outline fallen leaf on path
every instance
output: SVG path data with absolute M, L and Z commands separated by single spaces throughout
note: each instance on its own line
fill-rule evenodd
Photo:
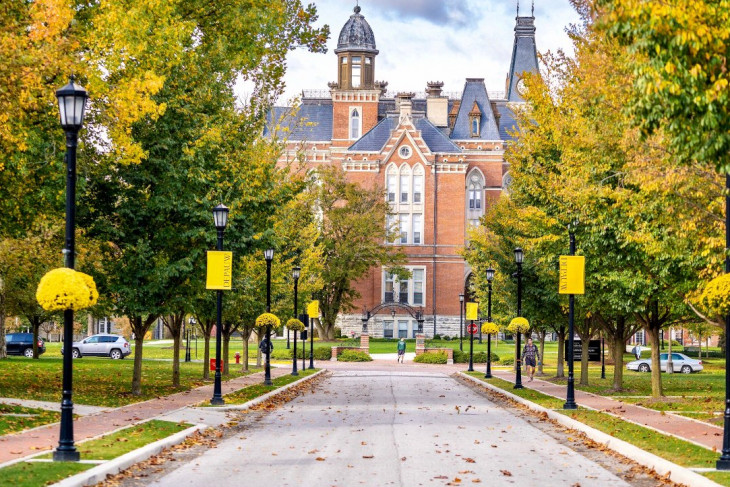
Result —
M 370 459 L 374 458 L 374 455 L 363 455 L 362 458 L 366 459 Z
M 325 461 L 325 458 L 321 457 L 317 457 L 316 460 L 317 461 Z
M 500 470 L 503 476 L 512 476 L 512 473 L 510 471 L 506 470 Z

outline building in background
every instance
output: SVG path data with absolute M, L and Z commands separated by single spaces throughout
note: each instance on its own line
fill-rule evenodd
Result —
M 357 6 L 341 30 L 333 59 L 333 74 L 337 80 L 328 84 L 328 90 L 304 91 L 300 110 L 293 115 L 290 107 L 277 107 L 272 114 L 272 123 L 283 123 L 290 128 L 289 146 L 281 161 L 293 160 L 303 149 L 307 170 L 315 170 L 321 165 L 332 164 L 342 167 L 350 181 L 366 185 L 379 184 L 392 208 L 400 236 L 396 244 L 402 246 L 408 257 L 407 267 L 413 275 L 408 281 L 399 281 L 382 268 L 375 268 L 355 285 L 362 298 L 356 303 L 356 309 L 379 310 L 369 321 L 369 332 L 376 337 L 413 337 L 418 327 L 413 313 L 420 310 L 425 316 L 424 332 L 428 335 L 459 335 L 459 293 L 467 293 L 471 270 L 460 254 L 466 243 L 468 227 L 477 225 L 486 208 L 496 199 L 509 183 L 509 168 L 504 159 L 504 150 L 516 128 L 513 113 L 524 101 L 524 73 L 538 73 L 534 16 L 516 18 L 515 38 L 504 92 L 489 92 L 481 77 L 467 78 L 460 94 L 446 93 L 441 82 L 428 82 L 424 93 L 387 93 L 387 82 L 376 80 L 378 51 L 373 31 Z M 360 333 L 362 322 L 360 312 L 337 317 L 343 334 Z

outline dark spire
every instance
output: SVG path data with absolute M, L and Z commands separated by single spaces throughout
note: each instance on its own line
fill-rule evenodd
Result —
M 522 102 L 525 100 L 520 93 L 522 86 L 520 81 L 524 73 L 539 73 L 537 58 L 537 53 L 535 37 L 536 30 L 534 12 L 534 0 L 533 3 L 533 14 L 528 17 L 522 17 L 518 15 L 516 19 L 515 34 L 510 69 L 508 76 L 507 91 L 507 99 L 511 102 Z

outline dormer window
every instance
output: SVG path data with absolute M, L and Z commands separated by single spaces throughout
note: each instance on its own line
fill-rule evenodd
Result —
M 476 101 L 475 101 L 469 115 L 471 131 L 471 137 L 480 137 L 480 122 L 482 113 Z

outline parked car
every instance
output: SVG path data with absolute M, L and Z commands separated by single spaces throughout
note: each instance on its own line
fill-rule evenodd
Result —
M 6 335 L 6 349 L 8 355 L 22 355 L 29 358 L 33 357 L 33 333 L 12 333 Z M 38 354 L 39 356 L 45 352 L 45 348 L 44 341 L 40 338 L 38 338 Z
M 672 353 L 672 357 L 673 371 L 687 374 L 703 370 L 702 360 L 694 359 L 680 353 Z M 627 369 L 642 372 L 651 372 L 651 357 L 643 359 L 637 360 L 630 362 L 626 365 Z M 662 371 L 666 371 L 668 354 L 663 352 L 660 356 L 660 366 Z
M 72 347 L 72 358 L 80 358 L 84 356 L 107 356 L 113 359 L 122 359 L 131 353 L 131 348 L 129 343 L 124 337 L 116 335 L 101 334 L 91 336 L 81 341 L 73 342 Z

